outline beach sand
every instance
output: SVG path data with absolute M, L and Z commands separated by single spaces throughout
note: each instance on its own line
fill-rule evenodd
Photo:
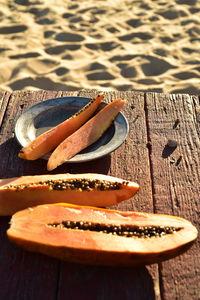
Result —
M 2 0 L 0 4 L 0 53 L 1 57 L 0 64 L 0 90 L 9 91 L 15 90 L 36 89 L 59 90 L 70 91 L 88 88 L 104 91 L 115 90 L 151 91 L 155 92 L 200 94 L 200 1 L 195 0 L 141 1 L 115 0 L 99 1 L 33 0 Z

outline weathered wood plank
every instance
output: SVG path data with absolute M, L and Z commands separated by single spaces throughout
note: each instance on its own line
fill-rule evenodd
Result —
M 146 99 L 143 93 L 125 92 L 108 92 L 105 97 L 109 100 L 119 97 L 127 98 L 128 104 L 124 112 L 129 121 L 130 127 L 130 133 L 125 143 L 113 153 L 104 158 L 84 164 L 65 164 L 56 169 L 54 173 L 70 172 L 74 173 L 93 172 L 108 174 L 126 179 L 137 181 L 141 187 L 138 195 L 131 199 L 118 205 L 121 210 L 133 210 L 174 214 L 182 216 L 190 220 L 198 227 L 199 193 L 199 159 L 200 113 L 199 98 L 186 95 L 147 94 Z M 198 242 L 184 255 L 160 265 L 154 265 L 149 267 L 133 268 L 113 268 L 83 266 L 61 262 L 45 256 L 26 252 L 11 244 L 6 237 L 6 230 L 8 226 L 9 218 L 1 218 L 0 240 L 2 245 L 0 251 L 1 299 L 22 299 L 22 294 L 24 299 L 62 299 L 67 297 L 71 299 L 94 299 L 98 298 L 123 299 L 198 299 L 199 291 L 199 259 Z M 30 174 L 43 174 L 47 173 L 45 160 L 30 162 L 18 159 L 17 154 L 20 148 L 13 137 L 13 131 L 16 118 L 27 108 L 35 103 L 51 98 L 72 95 L 92 97 L 97 91 L 93 90 L 78 92 L 63 92 L 41 91 L 34 92 L 26 91 L 3 94 L 4 101 L 0 101 L 0 133 L 1 139 L 0 154 L 2 158 L 0 168 L 0 178 Z M 168 138 L 176 139 L 180 145 L 173 151 L 165 147 Z
M 37 299 L 41 300 L 46 298 L 54 300 L 56 296 L 57 292 L 57 287 L 59 268 L 59 263 L 57 260 L 35 253 L 34 254 L 24 251 L 20 248 L 14 245 L 9 242 L 6 236 L 6 231 L 8 227 L 9 218 L 1 217 L 0 226 L 0 241 L 1 245 L 0 254 L 0 265 L 1 263 L 0 274 L 1 278 L 0 285 L 0 299 L 4 300 L 5 299 L 11 300 L 14 299 L 18 300 L 25 299 L 30 299 L 32 300 Z
M 154 288 L 152 277 L 146 267 L 134 268 L 116 268 L 88 266 L 82 266 L 73 264 L 62 263 L 62 270 L 59 289 L 58 300 L 65 299 L 83 299 L 81 300 L 96 299 L 127 300 L 141 299 L 151 300 L 155 299 Z
M 45 256 L 34 253 L 29 253 L 21 249 L 10 243 L 6 236 L 6 231 L 8 227 L 9 219 L 5 217 L 0 220 L 0 266 L 0 299 L 13 300 L 30 299 L 56 299 L 59 270 L 59 261 Z M 4 97 L 5 102 L 1 103 L 1 116 L 3 116 L 0 131 L 1 136 L 0 155 L 1 159 L 0 170 L 0 178 L 10 177 L 31 174 L 39 174 L 46 173 L 46 162 L 42 160 L 31 162 L 18 159 L 17 155 L 20 148 L 13 136 L 14 125 L 17 116 L 21 114 L 23 110 L 38 102 L 51 98 L 62 96 L 62 92 L 55 92 L 41 91 L 37 92 L 21 91 L 12 94 L 8 101 L 9 94 Z
M 111 175 L 138 182 L 141 188 L 137 196 L 129 200 L 119 204 L 116 208 L 124 210 L 133 210 L 151 212 L 153 211 L 153 204 L 151 186 L 151 181 L 149 167 L 149 158 L 147 144 L 147 139 L 146 122 L 144 108 L 144 94 L 131 92 L 124 93 L 116 92 L 105 93 L 105 97 L 108 102 L 119 97 L 127 98 L 127 104 L 124 113 L 129 121 L 130 131 L 126 142 L 112 154 L 98 160 L 92 162 L 81 164 L 75 164 L 71 165 L 71 172 L 75 173 L 92 172 L 97 172 Z M 160 299 L 159 282 L 157 264 L 149 267 L 133 268 L 111 268 L 74 265 L 61 262 L 60 281 L 58 299 L 63 299 L 64 295 L 68 294 L 70 299 L 127 299 Z M 95 91 L 86 91 L 81 91 L 80 96 L 92 97 Z
M 200 146 L 200 120 L 198 116 L 199 108 L 199 101 L 198 97 L 186 95 L 178 95 L 146 94 L 146 108 L 148 131 L 148 135 L 151 146 L 150 156 L 151 160 L 151 174 L 153 186 L 153 195 L 155 212 L 176 215 L 186 218 L 199 228 L 199 200 L 200 188 L 199 184 L 200 180 Z M 199 299 L 200 293 L 199 283 L 200 281 L 200 272 L 199 263 L 200 259 L 199 242 L 196 242 L 190 250 L 181 256 L 161 264 L 159 269 L 163 299 Z M 174 149 L 166 146 L 168 139 L 172 139 L 178 142 L 178 146 Z

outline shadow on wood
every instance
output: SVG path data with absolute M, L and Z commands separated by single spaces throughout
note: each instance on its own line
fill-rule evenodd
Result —
M 16 138 L 10 138 L 5 142 L 0 145 L 0 157 L 3 158 L 1 162 L 0 171 L 0 178 L 19 177 L 17 176 L 28 175 L 53 174 L 72 173 L 96 173 L 107 174 L 109 170 L 111 162 L 111 156 L 110 154 L 98 159 L 91 161 L 80 163 L 65 163 L 50 172 L 47 169 L 47 160 L 43 159 L 38 159 L 33 161 L 29 160 L 26 160 L 18 158 L 18 154 L 20 150 L 20 148 L 15 139 Z M 9 151 L 6 150 L 9 149 Z
M 19 177 L 17 176 L 28 175 L 33 175 L 48 174 L 69 173 L 70 171 L 70 167 L 68 164 L 64 164 L 50 173 L 47 169 L 47 160 L 43 159 L 38 159 L 33 161 L 29 160 L 19 159 L 18 155 L 20 148 L 20 147 L 15 139 L 16 138 L 10 138 L 5 142 L 0 145 L 0 157 L 2 158 L 0 168 L 0 178 Z M 9 149 L 9 151 L 6 150 Z
M 90 266 L 71 264 L 63 262 L 61 272 L 59 293 L 58 298 L 63 300 L 66 294 L 69 299 L 80 299 L 84 300 L 93 299 L 98 299 L 123 300 L 121 299 L 141 300 L 145 299 L 154 300 L 155 296 L 152 278 L 146 267 L 132 267 L 128 268 L 122 267 L 102 267 Z
M 52 300 L 56 299 L 57 289 L 57 285 L 59 270 L 59 261 L 55 259 L 35 253 L 32 253 L 24 250 L 10 242 L 6 234 L 7 228 L 8 230 L 10 218 L 6 217 L 1 217 L 0 230 L 0 241 L 1 245 L 0 250 L 0 275 L 1 279 L 0 284 L 0 299 L 15 300 L 27 299 L 32 300 L 36 299 L 39 300 L 47 299 Z M 20 286 L 24 287 L 21 290 Z
M 168 158 L 176 149 L 176 147 L 171 147 L 167 145 L 165 145 L 165 146 L 162 153 L 162 158 Z
M 111 162 L 111 155 L 107 155 L 103 157 L 92 161 L 81 163 L 74 164 L 70 164 L 70 172 L 73 173 L 93 173 L 108 174 Z

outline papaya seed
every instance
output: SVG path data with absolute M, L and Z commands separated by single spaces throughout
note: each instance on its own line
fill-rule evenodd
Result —
M 48 186 L 50 190 L 65 190 L 67 189 L 84 191 L 85 190 L 89 191 L 90 190 L 94 189 L 103 191 L 104 190 L 119 190 L 121 186 L 121 183 L 117 182 L 112 183 L 104 180 L 101 181 L 97 179 L 96 180 L 78 179 L 75 179 L 71 180 L 54 180 L 56 181 L 51 180 L 43 181 L 39 181 L 38 183 L 34 183 L 17 185 L 9 185 L 5 186 L 6 190 L 14 187 L 17 191 L 21 191 L 32 187 L 40 185 L 41 186 Z
M 172 234 L 180 230 L 181 228 L 176 227 L 178 228 L 167 226 L 149 226 L 141 227 L 125 225 L 117 225 L 105 224 L 83 221 L 71 221 L 67 220 L 59 224 L 55 223 L 47 225 L 54 228 L 71 229 L 82 230 L 86 230 L 98 232 L 100 233 L 116 235 L 126 237 L 151 238 L 154 237 L 161 237 L 167 234 Z

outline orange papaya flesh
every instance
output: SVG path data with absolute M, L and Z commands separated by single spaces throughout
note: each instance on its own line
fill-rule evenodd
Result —
M 83 205 L 90 205 L 99 207 L 110 206 L 131 198 L 139 190 L 139 185 L 133 182 L 106 175 L 90 173 L 91 174 L 71 174 L 46 175 L 23 176 L 16 178 L 0 179 L 0 215 L 12 215 L 17 211 L 29 207 L 47 203 L 55 203 L 62 202 Z
M 53 205 L 42 205 L 26 209 L 16 213 L 11 220 L 11 225 L 7 232 L 8 238 L 15 243 L 27 250 L 41 253 L 67 261 L 84 264 L 133 266 L 133 265 L 157 263 L 174 257 L 182 253 L 188 249 L 197 238 L 197 230 L 190 222 L 182 218 L 173 216 L 154 214 L 103 209 L 84 206 L 79 206 L 68 204 L 55 204 Z
M 100 103 L 103 99 L 105 95 L 97 95 L 97 97 L 93 99 L 75 114 L 63 122 L 49 130 L 45 132 L 32 141 L 26 146 L 21 149 L 18 155 L 20 158 L 28 160 L 35 160 L 43 156 L 55 148 L 66 138 L 74 132 L 88 120 L 98 107 Z
M 126 101 L 121 99 L 116 99 L 107 105 L 102 109 L 92 118 L 88 121 L 81 127 L 71 135 L 68 137 L 61 143 L 58 146 L 53 152 L 49 158 L 47 166 L 47 169 L 50 171 L 67 161 L 78 153 L 82 150 L 86 148 L 98 140 L 103 134 L 110 125 L 119 112 L 125 105 Z

